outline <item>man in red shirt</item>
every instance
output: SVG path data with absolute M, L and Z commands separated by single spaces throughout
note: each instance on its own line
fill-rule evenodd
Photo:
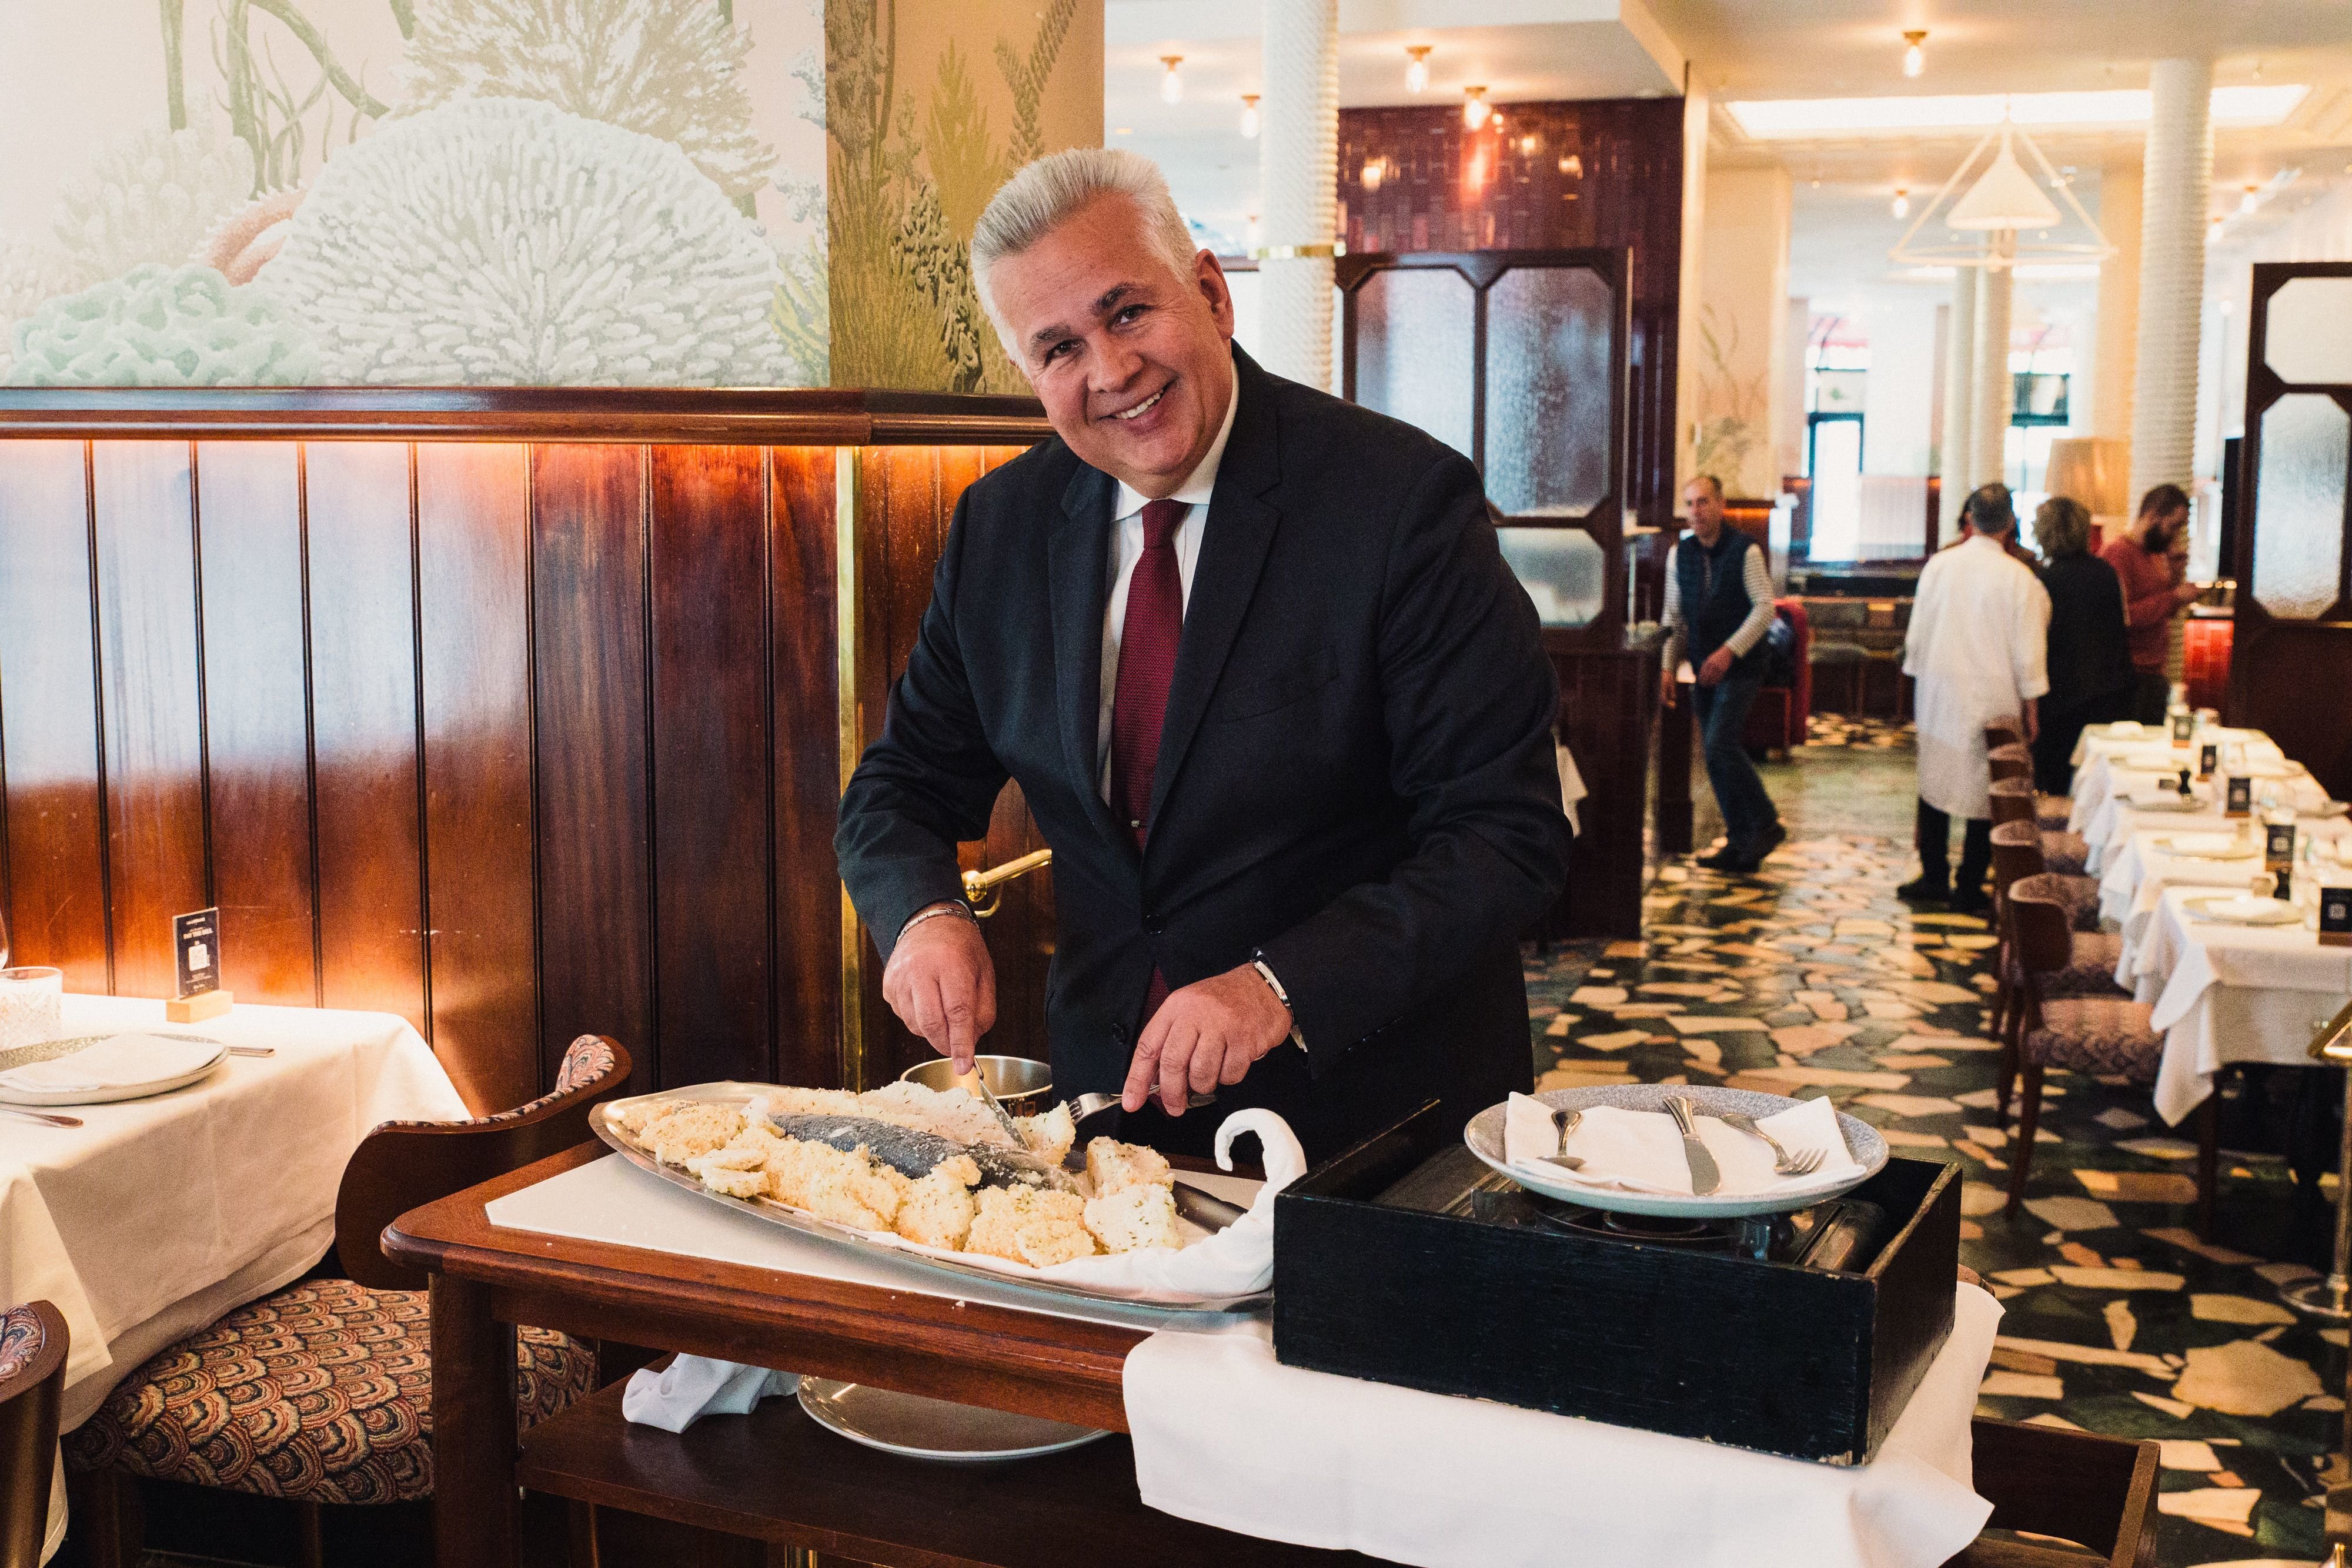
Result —
M 2125 598 L 2130 652 L 2136 677 L 2130 716 L 2146 725 L 2164 722 L 2170 691 L 2165 667 L 2172 617 L 2203 593 L 2205 585 L 2184 581 L 2189 500 L 2180 486 L 2168 483 L 2157 485 L 2144 496 L 2133 528 L 2105 543 L 2100 553 L 2119 576 Z

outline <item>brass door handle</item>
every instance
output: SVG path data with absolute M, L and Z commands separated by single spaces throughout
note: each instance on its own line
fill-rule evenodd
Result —
M 996 912 L 1003 884 L 1034 871 L 1050 865 L 1053 856 L 1051 849 L 1040 849 L 986 871 L 964 871 L 961 875 L 964 897 L 976 917 L 986 919 Z

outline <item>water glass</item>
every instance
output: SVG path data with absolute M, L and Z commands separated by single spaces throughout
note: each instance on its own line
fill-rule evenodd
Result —
M 0 1051 L 47 1042 L 59 1033 L 63 972 L 56 967 L 26 967 L 0 969 Z

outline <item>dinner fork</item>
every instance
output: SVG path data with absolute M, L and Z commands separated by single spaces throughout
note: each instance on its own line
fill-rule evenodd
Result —
M 20 1117 L 34 1122 L 66 1128 L 80 1127 L 85 1124 L 80 1118 L 40 1113 L 9 1106 L 0 1106 L 0 1113 Z
M 1823 1152 L 1817 1149 L 1803 1150 L 1792 1155 L 1748 1115 L 1743 1113 L 1717 1111 L 1709 1113 L 1734 1129 L 1761 1138 L 1772 1150 L 1775 1157 L 1774 1171 L 1779 1176 L 1804 1176 L 1812 1174 L 1819 1169 L 1825 1158 Z

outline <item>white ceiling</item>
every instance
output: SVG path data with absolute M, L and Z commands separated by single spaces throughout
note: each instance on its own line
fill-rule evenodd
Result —
M 1349 107 L 1416 102 L 1402 86 L 1406 43 L 1432 43 L 1430 102 L 1458 102 L 1465 84 L 1486 84 L 1493 101 L 1591 99 L 1679 92 L 1684 66 L 1716 102 L 1709 160 L 1729 165 L 1781 162 L 1793 182 L 1792 292 L 1831 296 L 1884 287 L 1893 267 L 1883 259 L 1904 228 L 1886 210 L 1898 184 L 1921 206 L 1967 152 L 1975 137 L 1749 142 L 1719 106 L 1736 99 L 2054 90 L 2145 86 L 2151 59 L 2209 53 L 2219 82 L 2298 82 L 2314 89 L 2283 126 L 2217 133 L 2213 211 L 2227 212 L 2246 186 L 2299 168 L 2295 184 L 2253 218 L 2232 221 L 2242 235 L 2352 180 L 2352 0 L 1340 0 L 1340 102 Z M 1238 135 L 1239 94 L 1261 90 L 1259 6 L 1248 0 L 1211 6 L 1193 0 L 1107 0 L 1106 140 L 1158 158 L 1189 217 L 1238 244 L 1255 204 L 1258 144 Z M 2137 132 L 2039 135 L 2053 162 L 2078 170 L 2077 192 L 2095 214 L 2098 165 L 2137 157 Z M 1172 108 L 1160 102 L 1160 54 L 1184 55 L 1185 102 Z M 1899 74 L 1905 28 L 1927 27 L 1927 72 L 1915 80 Z M 2059 297 L 2084 287 L 2045 286 Z

